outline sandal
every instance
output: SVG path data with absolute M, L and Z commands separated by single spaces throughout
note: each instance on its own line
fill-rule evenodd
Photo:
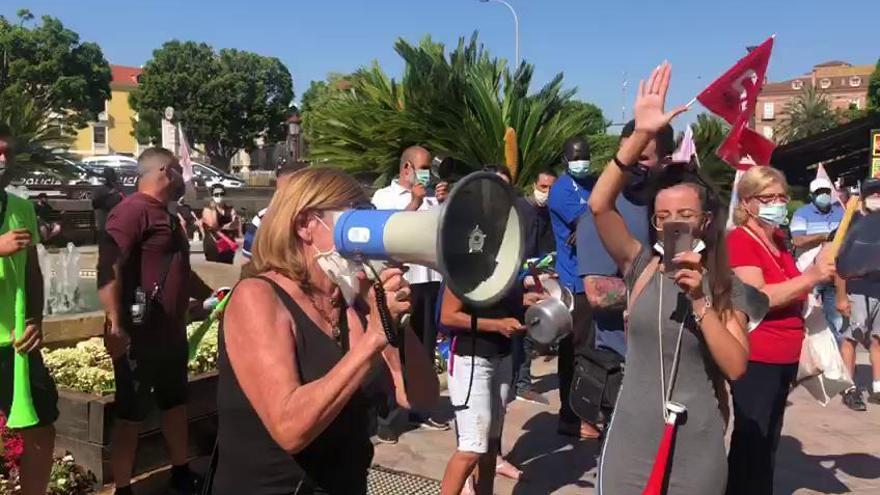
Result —
M 507 478 L 516 481 L 520 480 L 522 475 L 522 471 L 517 468 L 509 462 L 503 459 L 501 463 L 496 464 L 496 474 Z

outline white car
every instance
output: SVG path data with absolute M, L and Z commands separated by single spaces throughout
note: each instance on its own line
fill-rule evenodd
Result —
M 137 167 L 137 160 L 132 157 L 124 155 L 99 155 L 95 156 L 87 157 L 81 160 L 81 163 L 88 166 L 109 167 L 117 168 L 125 166 L 130 166 Z
M 226 188 L 240 188 L 248 186 L 246 182 L 215 167 L 201 163 L 193 162 L 193 175 L 207 187 L 209 188 L 219 183 Z

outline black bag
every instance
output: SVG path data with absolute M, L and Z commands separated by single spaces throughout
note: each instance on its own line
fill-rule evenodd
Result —
M 594 424 L 599 423 L 600 413 L 607 418 L 612 412 L 622 384 L 624 369 L 623 359 L 618 357 L 615 353 L 608 352 L 608 359 L 593 360 L 582 356 L 575 357 L 573 378 L 569 400 L 573 412 L 584 421 Z

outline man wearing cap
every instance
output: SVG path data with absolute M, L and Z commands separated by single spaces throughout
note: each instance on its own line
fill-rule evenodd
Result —
M 829 240 L 829 234 L 836 230 L 843 217 L 844 207 L 832 198 L 833 186 L 829 179 L 823 178 L 817 178 L 810 183 L 810 194 L 811 202 L 798 209 L 793 216 L 790 227 L 793 244 L 798 255 L 817 247 Z M 836 308 L 836 298 L 834 285 L 830 283 L 817 286 L 815 292 L 821 299 L 823 303 L 823 312 L 828 323 L 839 341 L 843 323 L 843 319 Z
M 848 281 L 838 278 L 836 282 L 837 294 L 837 308 L 848 321 L 848 326 L 842 331 L 841 353 L 844 363 L 855 379 L 856 359 L 856 345 L 860 344 L 869 350 L 873 381 L 868 391 L 868 402 L 880 406 L 880 280 L 876 275 Z M 850 227 L 850 233 L 858 222 L 870 216 L 880 215 L 880 179 L 873 178 L 862 182 L 860 212 L 856 214 Z M 843 393 L 842 402 L 849 408 L 855 411 L 865 411 L 867 407 L 864 401 L 862 392 L 855 385 Z

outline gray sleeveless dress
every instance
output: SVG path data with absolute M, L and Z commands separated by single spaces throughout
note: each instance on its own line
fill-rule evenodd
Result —
M 722 495 L 726 489 L 727 462 L 724 444 L 724 425 L 712 380 L 719 372 L 691 315 L 690 304 L 676 284 L 657 270 L 638 297 L 628 317 L 626 368 L 622 386 L 603 448 L 599 469 L 598 490 L 599 495 L 641 495 L 650 475 L 664 428 L 661 390 L 658 327 L 659 290 L 662 277 L 663 307 L 661 314 L 665 373 L 667 387 L 681 321 L 685 319 L 677 376 L 671 399 L 685 405 L 687 410 L 684 421 L 679 420 L 668 476 L 668 495 Z M 636 281 L 651 261 L 652 253 L 644 248 L 624 279 L 630 292 Z M 736 283 L 734 287 L 734 307 L 738 305 Z

